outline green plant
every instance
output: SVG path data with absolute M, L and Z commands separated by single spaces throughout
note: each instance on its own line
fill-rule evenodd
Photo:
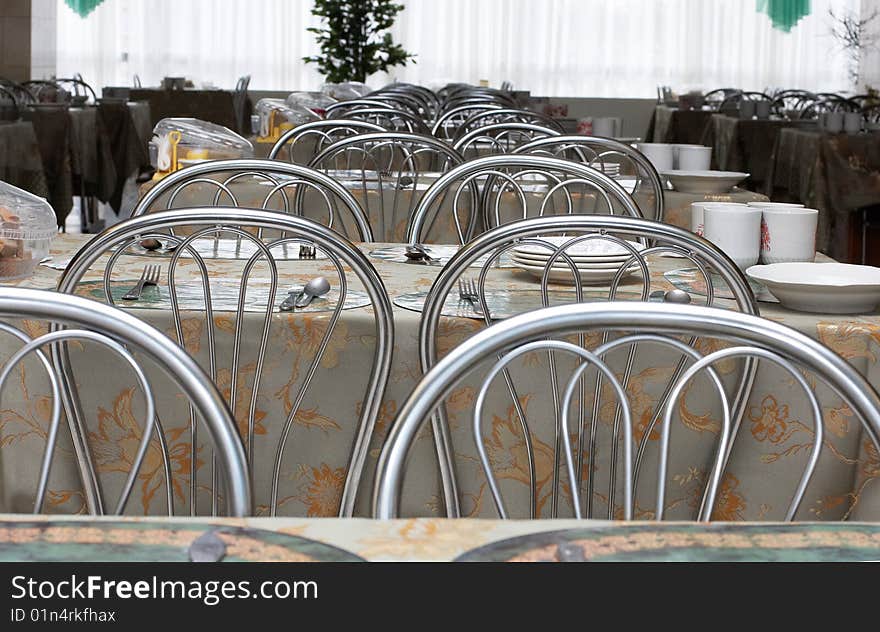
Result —
M 322 26 L 309 28 L 308 32 L 316 33 L 321 55 L 302 58 L 306 63 L 316 63 L 328 82 L 338 83 L 346 81 L 365 81 L 370 74 L 403 64 L 415 58 L 399 44 L 395 44 L 389 31 L 397 15 L 405 7 L 390 0 L 316 0 L 311 14 L 322 18 Z

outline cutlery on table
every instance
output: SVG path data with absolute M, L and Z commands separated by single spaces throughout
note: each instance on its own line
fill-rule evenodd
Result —
M 458 283 L 460 301 L 467 301 L 471 306 L 473 310 L 476 314 L 482 315 L 483 311 L 480 304 L 480 298 L 477 289 L 476 282 L 472 279 L 462 280 L 464 279 L 459 279 L 459 285 Z
M 122 296 L 122 300 L 137 300 L 141 297 L 144 287 L 151 285 L 154 286 L 158 285 L 160 270 L 160 265 L 147 265 L 144 269 L 140 278 L 134 287 Z
M 423 262 L 430 263 L 435 260 L 428 252 L 426 248 L 422 245 L 417 243 L 411 243 L 406 246 L 405 255 L 408 259 L 417 262 Z
M 291 291 L 278 308 L 281 311 L 290 311 L 296 308 L 303 308 L 309 305 L 314 298 L 327 294 L 330 289 L 330 282 L 324 277 L 315 277 L 308 282 L 302 290 L 295 291 Z
M 314 245 L 301 244 L 299 248 L 299 259 L 316 259 L 316 249 Z

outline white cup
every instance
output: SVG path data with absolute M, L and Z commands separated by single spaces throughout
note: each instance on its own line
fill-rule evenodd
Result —
M 646 156 L 653 165 L 657 171 L 668 171 L 673 170 L 674 166 L 673 151 L 673 145 L 660 143 L 637 143 L 637 149 Z
M 712 151 L 711 147 L 699 145 L 676 145 L 674 149 L 674 168 L 678 170 L 687 171 L 708 171 L 710 168 Z
M 753 201 L 746 204 L 749 206 L 759 208 L 802 208 L 806 205 L 803 204 L 795 203 L 765 202 L 759 201 Z
M 860 132 L 862 127 L 862 114 L 859 112 L 847 112 L 844 114 L 843 129 L 848 134 L 855 134 Z
M 704 209 L 706 206 L 724 204 L 722 203 L 711 201 L 699 201 L 691 203 L 691 231 L 700 236 L 703 236 L 704 230 Z
M 827 112 L 825 119 L 825 129 L 830 133 L 839 133 L 843 130 L 844 118 L 844 113 L 839 111 L 832 112 Z
M 612 138 L 621 137 L 622 119 L 618 117 L 594 117 L 592 124 L 592 134 L 595 136 Z
M 760 261 L 765 264 L 795 262 L 813 262 L 815 255 L 818 210 L 799 207 L 769 206 L 762 207 Z
M 743 270 L 757 263 L 759 259 L 762 210 L 745 205 L 725 204 L 709 204 L 704 207 L 704 237 L 715 245 L 731 258 L 738 267 Z

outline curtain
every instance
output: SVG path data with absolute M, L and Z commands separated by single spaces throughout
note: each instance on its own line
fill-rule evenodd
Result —
M 497 86 L 506 80 L 537 95 L 576 97 L 654 97 L 657 85 L 669 85 L 678 91 L 732 86 L 758 90 L 770 87 L 794 87 L 817 91 L 849 91 L 845 60 L 829 35 L 828 9 L 858 11 L 861 0 L 812 0 L 812 11 L 787 33 L 774 28 L 768 15 L 756 12 L 754 2 L 738 0 L 401 0 L 405 7 L 393 29 L 394 38 L 417 57 L 417 63 L 369 78 L 374 87 L 394 79 L 425 84 L 441 84 L 448 80 L 476 82 L 484 79 Z M 310 90 L 323 83 L 314 65 L 305 65 L 300 58 L 317 53 L 314 36 L 305 29 L 318 23 L 310 13 L 311 0 L 106 0 L 83 20 L 59 0 L 57 74 L 67 76 L 79 71 L 92 85 L 130 85 L 136 73 L 144 85 L 157 85 L 163 76 L 186 76 L 196 82 L 231 88 L 239 76 L 251 74 L 251 90 Z

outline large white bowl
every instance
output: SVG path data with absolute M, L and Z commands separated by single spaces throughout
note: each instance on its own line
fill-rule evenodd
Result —
M 880 302 L 880 268 L 859 265 L 836 263 L 816 263 L 798 262 L 751 266 L 745 271 L 749 277 L 765 285 L 784 307 L 799 311 L 834 314 L 872 313 Z
M 704 194 L 715 194 L 726 193 L 739 183 L 748 178 L 750 174 L 739 172 L 717 171 L 675 171 L 663 170 L 660 174 L 668 179 L 676 191 L 687 193 Z

